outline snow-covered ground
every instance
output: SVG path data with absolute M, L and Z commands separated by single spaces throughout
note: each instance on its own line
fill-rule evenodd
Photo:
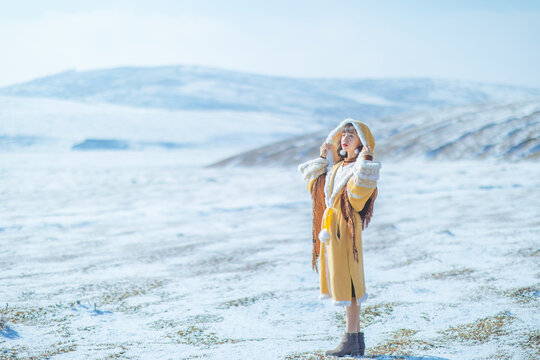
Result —
M 335 347 L 344 331 L 344 309 L 318 299 L 318 276 L 311 268 L 311 202 L 296 168 L 206 168 L 201 165 L 218 160 L 220 154 L 196 153 L 201 159 L 197 166 L 187 163 L 183 150 L 131 152 L 11 152 L 0 155 L 0 285 L 0 358 L 13 359 L 125 359 L 323 359 L 324 350 Z M 363 305 L 361 319 L 369 354 L 409 355 L 453 359 L 534 359 L 539 351 L 539 309 L 540 163 L 479 161 L 431 162 L 383 162 L 374 217 L 363 238 L 368 300 Z

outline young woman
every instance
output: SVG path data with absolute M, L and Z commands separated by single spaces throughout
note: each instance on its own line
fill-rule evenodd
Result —
M 364 355 L 365 348 L 364 333 L 360 331 L 359 323 L 360 303 L 367 299 L 364 276 L 362 242 L 362 231 L 368 224 L 371 218 L 374 202 L 377 196 L 377 183 L 381 163 L 373 161 L 374 138 L 366 124 L 352 119 L 346 119 L 330 133 L 320 149 L 320 157 L 301 164 L 298 168 L 302 174 L 313 199 L 313 266 L 320 274 L 320 298 L 332 298 L 335 305 L 346 306 L 346 331 L 341 342 L 335 350 L 326 351 L 327 355 L 341 356 L 350 355 Z M 318 259 L 320 270 L 315 266 Z

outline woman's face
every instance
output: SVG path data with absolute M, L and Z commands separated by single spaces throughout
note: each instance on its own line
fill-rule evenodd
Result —
M 357 148 L 360 146 L 361 142 L 358 136 L 357 135 L 355 128 L 351 125 L 347 125 L 343 131 L 342 134 L 341 141 L 341 145 L 344 150 L 348 152 L 352 152 Z

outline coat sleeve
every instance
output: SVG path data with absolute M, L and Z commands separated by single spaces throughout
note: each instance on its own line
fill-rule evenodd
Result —
M 306 184 L 308 191 L 312 193 L 312 187 L 316 179 L 321 175 L 326 173 L 329 164 L 329 160 L 322 158 L 316 158 L 303 163 L 298 166 L 298 169 L 301 173 Z
M 353 175 L 349 180 L 347 184 L 347 192 L 349 200 L 354 210 L 358 212 L 362 210 L 367 201 L 371 196 L 377 185 L 377 181 L 379 177 L 379 171 L 382 163 L 368 160 L 359 160 L 354 164 L 353 171 Z

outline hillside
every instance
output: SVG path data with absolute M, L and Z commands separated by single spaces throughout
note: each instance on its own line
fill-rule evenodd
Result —
M 455 159 L 480 159 L 531 160 L 540 158 L 540 99 L 530 101 L 497 103 L 452 107 L 413 114 L 390 117 L 368 123 L 376 138 L 377 144 L 375 150 L 375 158 L 396 160 L 412 158 L 457 160 Z M 238 165 L 293 165 L 314 157 L 318 156 L 319 147 L 331 129 L 326 130 L 297 137 L 254 149 L 218 162 L 213 166 Z
M 268 76 L 194 66 L 166 66 L 162 67 L 128 67 L 87 71 L 69 71 L 6 87 L 0 89 L 0 95 L 23 97 L 40 97 L 79 101 L 90 103 L 106 103 L 139 107 L 174 110 L 235 111 L 264 112 L 283 114 L 310 114 L 316 121 L 346 117 L 365 119 L 406 112 L 417 109 L 503 100 L 517 100 L 540 97 L 540 90 L 512 86 L 476 83 L 460 81 L 416 78 L 374 79 L 306 79 Z

